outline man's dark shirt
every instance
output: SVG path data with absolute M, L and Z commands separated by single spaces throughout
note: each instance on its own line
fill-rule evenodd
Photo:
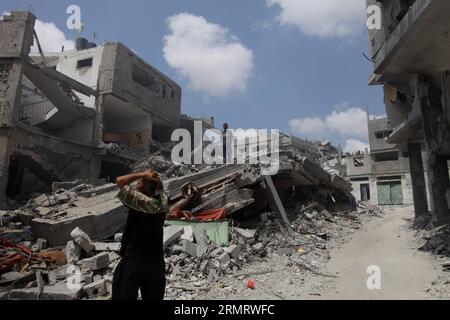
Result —
M 142 257 L 146 257 L 156 259 L 163 259 L 163 232 L 165 217 L 165 213 L 147 214 L 130 209 L 128 215 L 126 227 L 123 236 L 122 240 L 121 255 L 123 256 L 128 253 L 139 255 Z
M 123 204 L 129 208 L 129 212 L 126 227 L 122 239 L 121 255 L 130 254 L 138 255 L 141 257 L 156 259 L 163 259 L 163 233 L 164 223 L 168 205 L 167 197 L 161 196 L 148 197 L 128 186 L 120 191 L 118 195 Z

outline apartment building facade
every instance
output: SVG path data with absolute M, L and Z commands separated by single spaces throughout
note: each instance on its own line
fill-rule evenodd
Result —
M 380 1 L 366 0 L 367 5 L 377 5 L 380 9 L 382 21 L 380 29 L 369 30 L 370 57 L 375 65 L 369 80 L 369 85 L 382 85 L 384 89 L 384 98 L 386 110 L 393 131 L 387 141 L 404 150 L 408 150 L 415 211 L 417 218 L 427 211 L 430 204 L 434 225 L 442 225 L 450 222 L 450 185 L 448 160 L 450 160 L 450 89 L 449 85 L 450 55 L 450 21 L 448 17 L 450 13 L 450 2 L 446 0 L 388 0 Z M 424 162 L 428 163 L 429 171 L 425 172 Z M 431 196 L 428 202 L 427 193 Z
M 148 154 L 153 140 L 162 143 L 170 141 L 172 131 L 180 126 L 181 89 L 179 85 L 146 62 L 130 49 L 120 43 L 108 43 L 98 46 L 81 38 L 77 39 L 77 50 L 48 53 L 43 52 L 30 54 L 30 48 L 38 39 L 34 30 L 35 16 L 28 12 L 13 12 L 0 21 L 0 127 L 0 205 L 7 208 L 9 202 L 24 193 L 44 191 L 52 182 L 79 179 L 110 179 L 129 170 L 130 164 Z
M 407 150 L 400 149 L 394 144 L 389 143 L 388 140 L 393 131 L 388 118 L 382 118 L 380 119 L 368 119 L 368 126 L 370 149 L 370 154 L 367 149 L 365 152 L 353 155 L 347 157 L 347 175 L 352 183 L 353 189 L 353 194 L 358 201 L 368 201 L 373 204 L 378 205 L 413 205 L 413 193 L 411 177 L 409 165 L 409 154 Z M 424 170 L 427 171 L 426 165 Z

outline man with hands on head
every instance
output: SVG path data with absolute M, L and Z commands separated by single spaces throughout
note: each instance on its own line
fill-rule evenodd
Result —
M 120 200 L 129 210 L 126 226 L 123 234 L 120 254 L 122 258 L 114 273 L 112 296 L 112 300 L 137 300 L 140 288 L 142 300 L 164 300 L 165 282 L 166 284 L 163 242 L 163 235 L 164 223 L 168 209 L 168 198 L 164 191 L 162 183 L 158 173 L 150 171 L 139 173 L 134 173 L 117 178 L 116 183 L 120 189 L 118 196 Z M 135 188 L 130 184 L 136 183 Z

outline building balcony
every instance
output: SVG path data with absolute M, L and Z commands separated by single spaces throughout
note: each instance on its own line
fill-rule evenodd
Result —
M 371 33 L 371 39 L 373 44 L 376 39 L 381 43 L 379 49 L 374 47 L 373 58 L 375 66 L 374 73 L 378 75 L 377 82 L 390 81 L 397 79 L 400 74 L 403 78 L 409 74 L 423 73 L 428 74 L 442 71 L 450 69 L 450 20 L 447 13 L 450 11 L 450 1 L 446 0 L 416 0 L 395 27 L 393 27 L 391 33 L 385 24 L 382 29 Z M 385 0 L 382 5 L 384 11 L 388 9 L 391 4 Z M 385 11 L 384 18 L 387 14 Z

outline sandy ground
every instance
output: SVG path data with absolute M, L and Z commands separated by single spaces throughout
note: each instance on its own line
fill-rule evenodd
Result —
M 362 227 L 356 231 L 342 230 L 342 239 L 337 239 L 324 250 L 314 250 L 304 257 L 308 264 L 320 270 L 322 274 L 316 274 L 291 264 L 295 253 L 273 253 L 270 258 L 254 262 L 241 272 L 253 274 L 249 276 L 256 281 L 256 290 L 245 289 L 242 278 L 231 277 L 220 280 L 215 287 L 203 295 L 196 297 L 198 299 L 242 299 L 246 300 L 261 299 L 383 299 L 391 300 L 402 299 L 433 299 L 426 289 L 438 279 L 440 285 L 443 278 L 450 280 L 449 273 L 443 272 L 436 258 L 429 254 L 417 250 L 421 244 L 409 227 L 413 216 L 413 207 L 386 208 L 382 217 L 366 217 L 362 219 Z M 373 290 L 367 289 L 367 279 L 371 276 L 367 272 L 367 268 L 373 265 L 378 266 L 381 272 L 380 283 L 382 288 Z M 450 286 L 449 280 L 444 286 Z
M 409 229 L 410 221 L 413 216 L 412 207 L 402 207 L 394 209 L 387 209 L 382 219 L 373 220 L 366 224 L 364 228 L 353 235 L 352 240 L 342 247 L 331 251 L 331 259 L 328 265 L 328 271 L 339 276 L 329 290 L 322 295 L 321 299 L 386 299 L 390 300 L 403 299 L 425 299 L 430 298 L 425 290 L 426 285 L 434 281 L 442 272 L 435 259 L 429 254 L 417 250 L 418 245 L 413 236 L 413 232 Z M 366 269 L 373 264 L 381 269 L 380 289 L 369 290 L 366 283 L 369 276 Z

